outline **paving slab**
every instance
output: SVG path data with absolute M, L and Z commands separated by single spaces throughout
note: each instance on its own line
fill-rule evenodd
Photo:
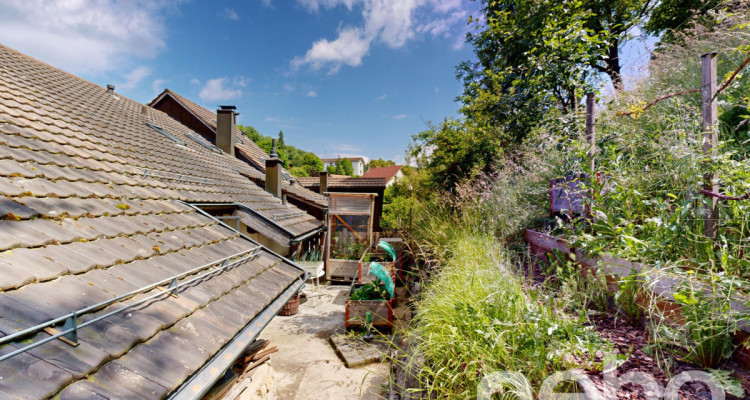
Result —
M 329 337 L 329 341 L 341 359 L 348 368 L 354 368 L 374 363 L 383 361 L 388 348 L 388 344 L 381 341 L 375 341 L 368 343 L 362 340 L 360 335 L 348 334 L 336 334 Z

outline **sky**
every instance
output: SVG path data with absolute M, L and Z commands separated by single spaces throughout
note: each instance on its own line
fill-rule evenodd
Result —
M 38 59 L 100 85 L 115 84 L 117 92 L 143 103 L 151 101 L 166 87 L 213 111 L 220 105 L 236 105 L 240 114 L 238 123 L 253 126 L 265 135 L 275 136 L 283 129 L 285 142 L 325 157 L 360 155 L 402 161 L 411 136 L 427 128 L 425 123 L 456 115 L 459 105 L 454 101 L 462 89 L 454 74 L 456 65 L 471 57 L 471 49 L 464 42 L 468 18 L 479 5 L 469 0 L 258 0 L 236 1 L 125 0 L 119 1 L 89 0 L 0 0 L 0 42 Z
M 462 89 L 454 68 L 462 61 L 472 58 L 471 48 L 464 41 L 469 15 L 478 16 L 478 3 L 468 0 L 127 0 L 0 0 L 0 43 L 103 86 L 114 83 L 117 92 L 145 104 L 167 88 L 213 111 L 220 105 L 236 105 L 240 114 L 238 123 L 252 126 L 265 135 L 274 136 L 283 130 L 286 143 L 316 153 L 319 157 L 356 156 L 390 159 L 402 164 L 411 136 L 427 128 L 427 122 L 437 122 L 456 115 L 460 106 L 455 101 Z M 642 75 L 654 38 L 630 42 L 623 51 L 626 79 Z

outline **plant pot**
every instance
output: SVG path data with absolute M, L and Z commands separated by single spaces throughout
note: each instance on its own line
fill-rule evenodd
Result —
M 301 294 L 297 293 L 283 306 L 278 315 L 285 316 L 289 316 L 297 314 L 299 310 L 300 300 L 300 295 Z

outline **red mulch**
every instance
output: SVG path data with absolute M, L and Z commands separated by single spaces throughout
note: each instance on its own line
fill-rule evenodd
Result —
M 647 345 L 648 333 L 641 328 L 635 328 L 627 320 L 620 318 L 616 321 L 614 316 L 608 313 L 591 317 L 597 332 L 614 345 L 614 351 L 619 354 L 630 354 L 628 360 L 617 369 L 618 377 L 630 371 L 636 370 L 653 375 L 665 388 L 670 378 L 661 370 L 654 359 L 641 350 Z M 695 383 L 688 383 L 681 388 L 680 399 L 690 400 L 697 399 L 706 400 L 710 399 L 709 391 L 703 384 Z M 638 386 L 628 384 L 621 387 L 617 394 L 619 399 L 647 399 L 642 389 Z M 749 392 L 750 372 L 745 370 L 735 363 L 731 361 L 722 368 L 735 371 L 735 375 L 744 382 L 746 393 Z M 591 379 L 603 394 L 604 385 L 601 372 L 587 372 Z M 699 369 L 689 364 L 678 361 L 675 364 L 673 374 L 679 374 L 680 372 Z M 739 398 L 726 393 L 726 398 L 732 400 Z M 596 359 L 597 363 L 601 361 L 602 354 L 598 354 Z M 750 399 L 749 395 L 744 399 Z

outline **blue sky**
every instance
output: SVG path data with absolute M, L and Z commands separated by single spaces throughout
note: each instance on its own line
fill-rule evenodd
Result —
M 219 104 L 237 105 L 241 124 L 252 125 L 262 133 L 274 136 L 283 129 L 286 142 L 325 157 L 361 155 L 402 161 L 411 136 L 426 128 L 426 123 L 457 115 L 458 106 L 454 100 L 462 91 L 455 77 L 455 65 L 472 57 L 471 49 L 463 43 L 468 16 L 477 15 L 478 3 L 467 0 L 248 0 L 244 1 L 156 0 L 0 0 L 0 42 L 100 85 L 115 84 L 118 92 L 145 104 L 167 87 L 214 111 Z M 623 53 L 626 79 L 643 76 L 653 38 L 628 43 Z
M 0 42 L 103 86 L 113 82 L 118 92 L 141 102 L 148 102 L 166 87 L 212 110 L 219 104 L 237 105 L 241 124 L 252 125 L 262 133 L 275 136 L 282 129 L 287 142 L 322 156 L 357 155 L 401 161 L 411 135 L 425 129 L 425 123 L 457 114 L 458 105 L 453 101 L 462 89 L 455 77 L 455 65 L 471 56 L 470 48 L 463 44 L 467 18 L 478 5 L 468 0 L 349 0 L 145 1 L 134 0 L 114 1 L 74 0 L 59 3 L 40 0 L 0 0 Z

